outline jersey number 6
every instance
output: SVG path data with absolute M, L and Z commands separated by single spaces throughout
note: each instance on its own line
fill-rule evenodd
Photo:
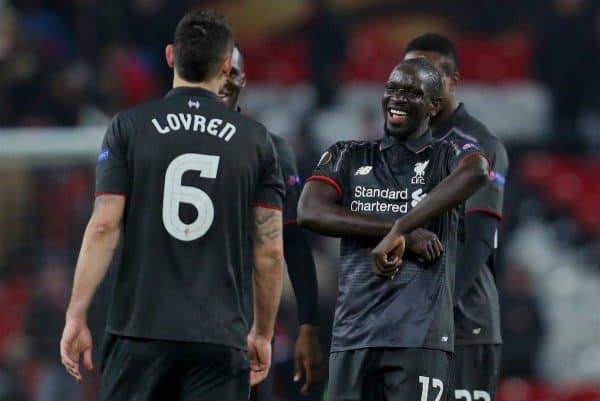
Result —
M 182 185 L 182 176 L 189 171 L 198 171 L 200 176 L 204 178 L 216 179 L 220 156 L 188 153 L 176 157 L 168 166 L 165 176 L 162 217 L 164 226 L 171 236 L 182 241 L 192 241 L 204 236 L 214 221 L 214 208 L 212 200 L 205 191 L 195 187 Z M 192 222 L 187 224 L 182 221 L 179 215 L 179 208 L 181 203 L 191 204 L 197 210 L 197 218 Z

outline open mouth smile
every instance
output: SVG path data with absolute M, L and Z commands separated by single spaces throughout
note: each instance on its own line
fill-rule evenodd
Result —
M 406 122 L 408 119 L 408 113 L 405 111 L 392 107 L 388 107 L 387 111 L 388 115 L 388 120 L 389 122 L 394 124 Z

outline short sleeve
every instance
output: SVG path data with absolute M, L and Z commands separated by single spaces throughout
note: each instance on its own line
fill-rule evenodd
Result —
M 123 118 L 117 115 L 112 121 L 105 134 L 100 152 L 97 159 L 96 170 L 96 185 L 95 189 L 96 195 L 103 194 L 119 194 L 128 195 L 130 192 L 131 180 L 127 157 L 128 149 L 128 143 L 131 127 L 127 126 Z
M 277 153 L 280 165 L 285 188 L 285 195 L 283 211 L 283 216 L 284 224 L 292 224 L 296 223 L 297 217 L 297 208 L 299 197 L 301 190 L 301 183 L 297 168 L 295 157 L 291 148 L 283 138 L 273 136 L 273 140 Z
M 476 212 L 486 212 L 501 219 L 503 214 L 503 202 L 504 190 L 509 163 L 506 151 L 502 143 L 498 140 L 494 138 L 494 140 L 487 143 L 481 143 L 487 156 L 491 164 L 491 169 L 488 182 L 471 197 L 465 202 L 465 213 Z
M 285 192 L 280 165 L 273 142 L 269 136 L 265 133 L 265 140 L 261 146 L 260 152 L 259 177 L 255 190 L 253 205 L 255 206 L 281 210 L 283 209 L 283 201 Z
M 325 151 L 320 158 L 312 174 L 307 181 L 314 180 L 319 180 L 327 183 L 334 187 L 341 197 L 343 196 L 344 178 L 350 163 L 350 150 L 347 142 L 338 142 Z
M 450 153 L 448 161 L 448 166 L 449 172 L 453 171 L 463 162 L 469 158 L 476 156 L 484 156 L 487 160 L 487 156 L 478 143 L 466 139 L 458 138 L 454 138 L 449 140 L 450 144 Z

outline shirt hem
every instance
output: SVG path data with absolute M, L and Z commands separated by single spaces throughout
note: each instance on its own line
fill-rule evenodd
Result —
M 437 350 L 452 353 L 454 352 L 454 347 L 439 347 L 428 345 L 412 345 L 387 344 L 383 343 L 381 344 L 359 345 L 354 346 L 340 347 L 331 347 L 330 353 L 341 352 L 363 349 L 372 348 L 399 348 L 420 349 L 424 349 Z
M 470 153 L 464 156 L 460 159 L 458 164 L 460 165 L 466 161 L 468 159 L 477 156 L 482 156 L 488 163 L 488 177 L 492 170 L 492 164 L 488 156 L 483 152 L 473 152 L 475 153 Z
M 129 195 L 125 192 L 120 192 L 112 191 L 114 192 L 106 191 L 98 191 L 94 193 L 94 196 L 97 197 L 103 195 L 113 195 L 126 197 Z
M 503 340 L 471 340 L 465 339 L 467 340 L 455 340 L 455 346 L 460 346 L 479 345 L 499 345 L 503 344 Z
M 330 177 L 322 175 L 312 175 L 305 181 L 319 180 L 327 183 L 334 187 L 338 193 L 341 198 L 343 194 L 343 193 L 341 185 L 336 181 Z
M 260 202 L 256 202 L 252 203 L 253 208 L 254 207 L 258 207 L 263 208 L 280 211 L 280 212 L 283 211 L 283 208 L 278 206 Z
M 470 208 L 465 210 L 465 214 L 467 214 L 477 212 L 482 212 L 487 213 L 495 217 L 500 220 L 504 219 L 503 218 L 503 215 L 497 211 L 493 209 L 489 208 L 483 208 L 479 207 L 481 208 Z
M 247 345 L 242 345 L 231 342 L 216 340 L 211 338 L 199 337 L 185 337 L 169 336 L 146 334 L 141 335 L 137 333 L 133 332 L 116 330 L 109 327 L 107 327 L 105 332 L 118 336 L 164 341 L 181 342 L 207 343 L 226 346 L 238 349 L 243 351 L 247 351 Z

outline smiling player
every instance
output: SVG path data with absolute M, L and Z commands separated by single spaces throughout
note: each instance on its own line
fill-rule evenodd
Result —
M 452 311 L 452 279 L 455 257 L 458 214 L 455 207 L 484 183 L 487 176 L 487 162 L 475 145 L 463 140 L 435 141 L 429 128 L 430 119 L 437 114 L 440 101 L 441 75 L 425 59 L 400 62 L 391 73 L 386 84 L 382 101 L 385 123 L 383 139 L 373 142 L 346 141 L 337 143 L 324 153 L 300 198 L 299 217 L 302 224 L 319 233 L 342 238 L 338 296 L 333 329 L 328 396 L 331 401 L 408 400 L 432 401 L 442 399 L 446 395 L 454 337 Z M 428 261 L 412 252 L 413 230 L 423 225 L 440 239 L 427 241 Z M 406 244 L 407 250 L 401 267 L 392 253 L 400 254 Z M 362 203 L 361 210 L 356 210 L 357 201 Z M 377 257 L 377 264 L 373 263 L 373 251 Z M 439 240 L 444 244 L 443 253 Z

